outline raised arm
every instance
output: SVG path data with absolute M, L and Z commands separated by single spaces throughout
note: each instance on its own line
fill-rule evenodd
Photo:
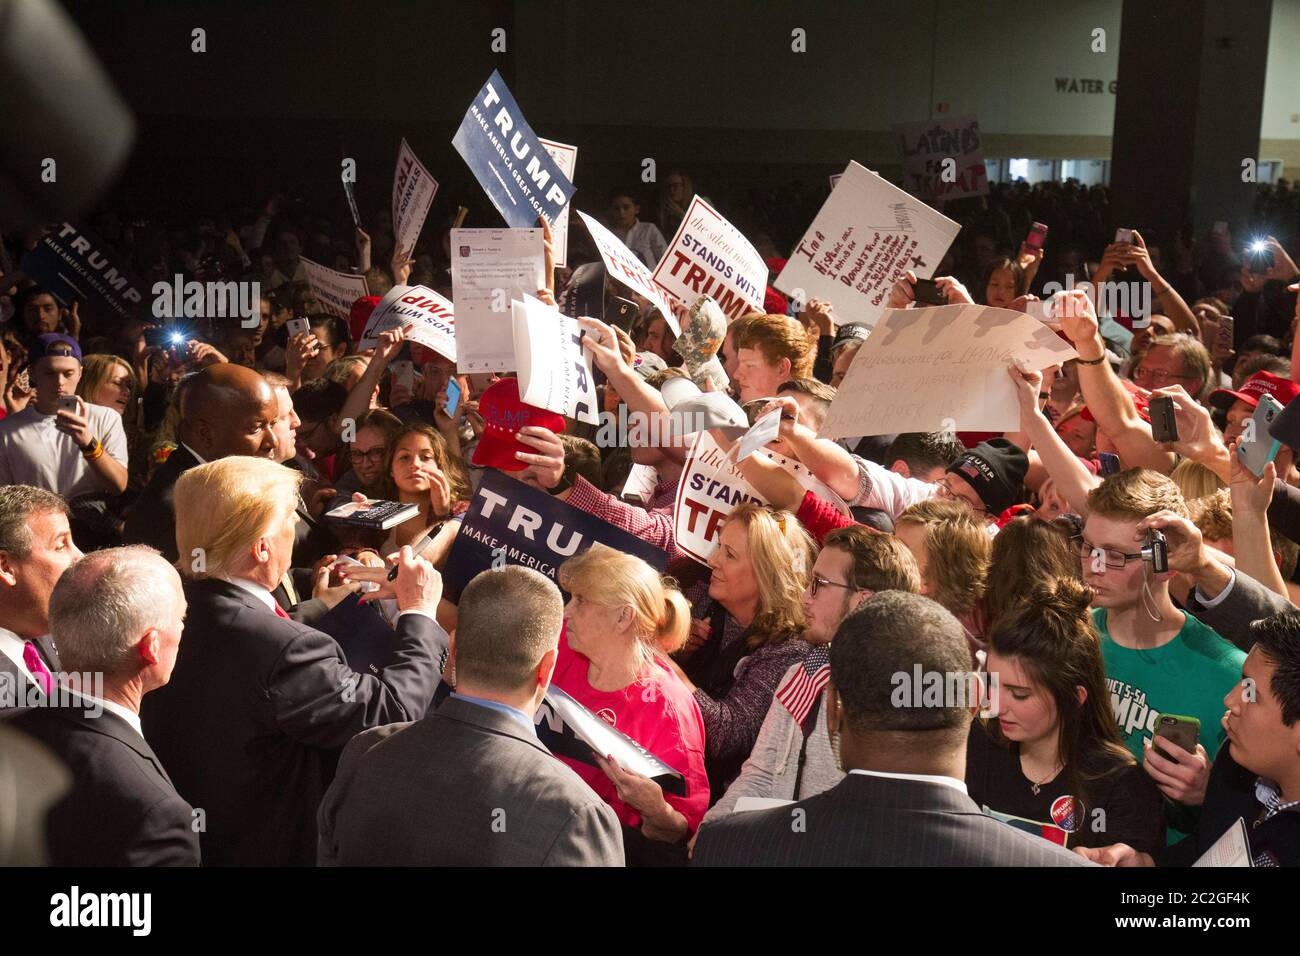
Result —
M 1087 516 L 1087 495 L 1099 482 L 1078 457 L 1071 451 L 1040 409 L 1038 402 L 1043 376 L 1041 372 L 1024 370 L 1011 363 L 1007 368 L 1014 384 L 1021 411 L 1021 430 L 1026 433 L 1048 473 L 1075 514 Z
M 406 335 L 414 326 L 408 324 L 406 327 L 387 331 L 380 334 L 377 345 L 364 373 L 348 394 L 339 416 L 339 421 L 356 420 L 370 408 L 370 399 L 388 366 L 400 351 Z
M 1232 463 L 1230 483 L 1232 503 L 1232 520 L 1233 554 L 1237 568 L 1283 597 L 1288 597 L 1287 587 L 1273 554 L 1267 513 L 1273 494 L 1276 470 L 1273 462 L 1266 463 L 1262 477 L 1257 478 L 1247 470 L 1236 453 L 1241 440 L 1236 440 L 1229 452 Z

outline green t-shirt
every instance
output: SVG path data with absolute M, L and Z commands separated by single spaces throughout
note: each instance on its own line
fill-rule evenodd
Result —
M 1112 639 L 1107 628 L 1107 609 L 1094 607 L 1092 615 L 1100 636 L 1107 683 L 1121 735 L 1140 764 L 1144 757 L 1144 740 L 1151 739 L 1159 714 L 1167 713 L 1200 718 L 1200 740 L 1212 762 L 1225 736 L 1220 722 L 1226 708 L 1222 699 L 1241 678 L 1241 665 L 1247 655 L 1189 613 L 1175 638 L 1159 648 L 1137 650 L 1121 646 Z

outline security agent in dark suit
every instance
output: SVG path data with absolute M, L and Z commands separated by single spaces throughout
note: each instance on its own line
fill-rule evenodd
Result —
M 148 699 L 143 713 L 145 729 L 181 793 L 206 815 L 202 839 L 204 862 L 215 865 L 312 865 L 316 850 L 315 811 L 333 775 L 339 751 L 354 735 L 370 727 L 422 717 L 435 693 L 447 637 L 434 619 L 442 582 L 430 564 L 404 551 L 394 589 L 399 609 L 393 662 L 377 676 L 351 671 L 338 644 L 326 634 L 289 619 L 270 594 L 290 564 L 299 474 L 274 462 L 245 456 L 233 456 L 189 470 L 175 485 L 179 548 L 204 560 L 181 563 L 190 608 L 185 641 L 170 685 Z
M 51 809 L 47 821 L 49 860 L 54 866 L 198 866 L 199 840 L 192 807 L 181 797 L 142 732 L 138 712 L 143 696 L 167 683 L 176 660 L 187 606 L 178 573 L 153 550 L 139 546 L 98 551 L 72 565 L 62 576 L 51 597 L 50 619 L 70 674 L 102 674 L 102 687 L 95 681 L 55 690 L 47 706 L 33 707 L 8 723 L 47 746 L 72 772 L 72 790 Z
M 72 539 L 66 503 L 60 496 L 47 490 L 25 485 L 0 486 L 0 714 L 22 708 L 32 695 L 42 694 L 62 665 L 55 641 L 50 637 L 49 608 L 51 594 L 64 569 L 82 556 Z
M 125 517 L 124 542 L 151 545 L 172 563 L 178 559 L 174 487 L 180 476 L 197 465 L 235 455 L 272 458 L 276 449 L 275 428 L 277 401 L 271 387 L 256 371 L 230 363 L 217 363 L 183 379 L 173 400 L 179 402 L 178 446 L 152 476 Z
M 456 692 L 422 720 L 369 730 L 350 741 L 319 811 L 320 865 L 475 866 L 623 866 L 624 858 L 620 824 L 612 808 L 537 740 L 533 717 L 551 680 L 564 609 L 556 585 L 535 570 L 513 566 L 481 573 L 463 591 L 454 648 Z
M 961 625 L 949 612 L 927 598 L 895 590 L 877 593 L 844 618 L 831 645 L 826 725 L 848 776 L 829 790 L 784 808 L 732 814 L 701 828 L 693 857 L 696 865 L 1071 866 L 1084 861 L 1046 840 L 1023 833 L 983 814 L 967 794 L 963 780 L 967 736 L 976 702 L 963 698 L 926 706 L 921 687 L 912 688 L 917 671 L 968 691 L 971 654 Z

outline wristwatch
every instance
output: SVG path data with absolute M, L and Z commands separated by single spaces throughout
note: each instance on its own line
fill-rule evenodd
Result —
M 556 496 L 572 488 L 574 483 L 570 475 L 570 471 L 567 466 L 558 484 L 552 488 L 546 489 L 549 495 Z
M 92 437 L 90 441 L 85 445 L 79 446 L 80 449 L 83 454 L 89 454 L 95 450 L 99 442 L 98 438 Z

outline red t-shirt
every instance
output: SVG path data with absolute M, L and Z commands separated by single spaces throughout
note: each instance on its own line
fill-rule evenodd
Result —
M 558 656 L 552 683 L 684 776 L 687 786 L 686 798 L 664 793 L 668 803 L 685 817 L 692 832 L 696 830 L 709 805 L 709 787 L 704 761 L 705 726 L 697 704 L 681 679 L 666 665 L 656 660 L 653 673 L 613 692 L 594 690 L 586 679 L 590 659 L 568 647 L 566 631 L 561 633 Z M 616 813 L 621 821 L 633 828 L 641 825 L 640 814 L 619 799 L 614 785 L 600 768 L 560 756 Z

